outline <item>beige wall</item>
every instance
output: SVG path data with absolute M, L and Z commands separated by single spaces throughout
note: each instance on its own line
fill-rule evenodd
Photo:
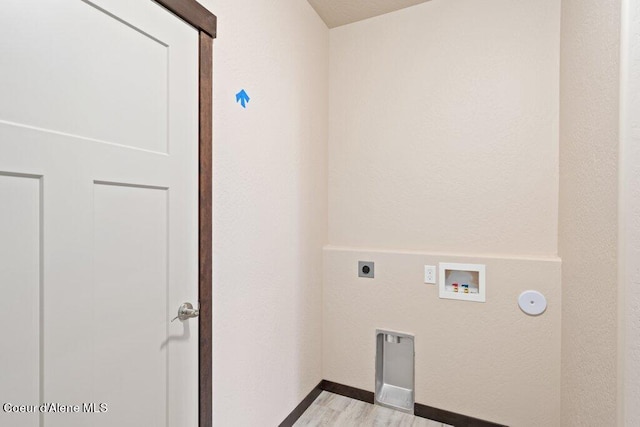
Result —
M 326 158 L 328 70 L 328 29 L 305 1 L 287 0 L 268 2 L 229 0 L 203 1 L 219 17 L 219 35 L 214 44 L 214 325 L 214 421 L 216 426 L 277 426 L 321 379 L 321 317 L 322 245 L 326 242 L 327 194 Z M 246 89 L 251 99 L 245 111 L 236 103 L 234 94 L 242 88 Z
M 416 335 L 416 401 L 425 404 L 505 424 L 521 426 L 560 426 L 560 262 L 557 255 L 560 0 L 510 1 L 436 0 L 330 31 L 329 157 L 329 244 L 325 249 L 323 371 L 326 379 L 373 391 L 374 328 L 399 329 Z M 422 283 L 423 265 L 457 261 L 487 263 L 487 303 L 476 303 L 439 300 L 436 287 Z M 538 289 L 546 295 L 550 308 L 540 317 L 528 317 L 519 310 L 516 297 L 526 289 Z M 357 260 L 376 260 L 376 280 L 357 279 Z
M 618 122 L 619 43 L 620 1 L 564 0 L 562 4 L 561 73 L 561 94 L 559 252 L 563 262 L 562 285 L 563 292 L 562 335 L 562 426 L 615 425 L 616 414 L 617 252 Z
M 323 371 L 325 379 L 367 390 L 374 391 L 375 329 L 380 328 L 415 334 L 415 360 L 416 402 L 443 409 L 511 426 L 560 426 L 560 322 L 561 318 L 560 261 L 553 257 L 544 258 L 460 256 L 421 252 L 389 251 L 375 251 L 328 246 L 325 250 L 325 281 L 323 289 Z M 487 303 L 478 303 L 439 299 L 437 286 L 423 284 L 423 266 L 445 262 L 486 263 Z M 547 296 L 549 304 L 544 316 L 532 317 L 523 314 L 517 306 L 517 297 L 526 289 L 537 289 Z M 357 260 L 375 261 L 375 279 L 357 278 Z
M 435 0 L 409 8 L 331 30 L 330 77 L 329 185 L 329 243 L 338 245 L 462 252 L 476 254 L 510 254 L 555 255 L 557 251 L 559 38 L 560 0 Z
M 621 51 L 621 74 L 620 89 L 621 101 L 619 175 L 619 262 L 620 266 L 619 275 L 619 348 L 618 390 L 619 426 L 640 426 L 640 350 L 640 257 L 640 161 L 640 84 L 640 37 L 640 0 L 623 0 Z
M 619 1 L 562 0 L 562 34 L 560 38 L 560 0 L 508 1 L 439 0 L 329 31 L 304 1 L 267 2 L 204 0 L 220 18 L 220 37 L 215 42 L 214 407 L 215 425 L 277 425 L 322 377 L 373 391 L 374 328 L 398 329 L 416 334 L 417 402 L 512 425 L 612 425 L 616 408 L 616 295 L 618 39 Z M 435 286 L 422 284 L 422 265 L 445 261 L 487 263 L 487 302 L 483 304 L 440 300 Z M 546 294 L 550 305 L 543 317 L 524 316 L 516 307 L 516 295 L 530 287 Z M 376 260 L 376 280 L 357 279 L 356 260 Z M 235 104 L 234 93 L 244 87 L 252 98 L 247 111 Z M 636 397 L 632 382 L 621 381 L 620 391 Z M 561 83 L 561 130 L 558 144 L 558 98 Z M 639 306 L 633 300 L 627 302 L 623 316 Z M 563 258 L 561 295 L 558 250 Z M 625 329 L 620 334 L 628 339 L 634 331 Z

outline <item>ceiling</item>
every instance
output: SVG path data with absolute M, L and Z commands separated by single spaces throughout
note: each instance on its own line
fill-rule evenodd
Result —
M 330 29 L 332 28 L 391 12 L 428 1 L 429 0 L 307 0 Z

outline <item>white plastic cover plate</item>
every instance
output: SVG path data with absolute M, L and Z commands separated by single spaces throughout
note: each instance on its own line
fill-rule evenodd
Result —
M 546 310 L 547 304 L 546 298 L 539 291 L 529 290 L 524 292 L 519 296 L 518 303 L 523 312 L 530 315 L 535 316 L 542 314 Z

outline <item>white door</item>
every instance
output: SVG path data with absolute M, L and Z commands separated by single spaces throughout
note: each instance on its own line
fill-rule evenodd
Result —
M 0 329 L 0 426 L 197 426 L 198 319 L 170 322 L 183 302 L 198 303 L 197 241 L 198 32 L 150 0 L 1 0 L 0 11 Z M 36 405 L 35 412 L 20 412 L 20 405 Z M 47 413 L 40 413 L 40 403 L 67 405 L 46 407 Z

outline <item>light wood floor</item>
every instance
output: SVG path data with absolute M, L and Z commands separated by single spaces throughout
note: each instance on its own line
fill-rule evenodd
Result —
M 325 391 L 324 390 L 293 426 L 295 427 L 318 427 L 322 426 L 341 427 L 451 427 L 451 426 L 423 418 L 417 417 L 397 411 L 352 399 Z

